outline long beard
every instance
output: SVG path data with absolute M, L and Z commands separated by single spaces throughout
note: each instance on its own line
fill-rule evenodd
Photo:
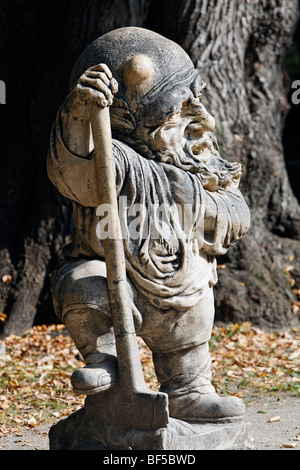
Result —
M 241 165 L 236 162 L 232 163 L 222 158 L 219 153 L 216 137 L 212 132 L 207 132 L 212 142 L 212 146 L 210 150 L 210 154 L 208 158 L 203 159 L 201 153 L 197 154 L 193 150 L 196 142 L 186 141 L 181 152 L 177 152 L 170 150 L 153 151 L 143 142 L 126 137 L 125 141 L 131 146 L 141 155 L 146 158 L 173 165 L 185 171 L 190 172 L 198 176 L 204 188 L 209 191 L 215 191 L 224 189 L 229 185 L 234 187 L 238 187 L 241 175 Z
M 233 163 L 227 161 L 220 156 L 215 136 L 211 133 L 209 133 L 213 144 L 208 156 L 206 152 L 204 159 L 201 153 L 196 154 L 194 150 L 195 146 L 195 142 L 186 141 L 185 145 L 180 153 L 168 150 L 155 152 L 155 159 L 165 163 L 171 164 L 186 171 L 197 174 L 204 188 L 210 191 L 216 191 L 230 185 L 238 188 L 240 178 L 242 173 L 240 164 L 235 162 Z

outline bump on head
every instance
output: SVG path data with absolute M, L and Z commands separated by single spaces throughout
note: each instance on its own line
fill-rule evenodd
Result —
M 142 95 L 146 93 L 150 88 L 153 83 L 154 79 L 154 68 L 153 64 L 151 60 L 148 56 L 141 54 L 129 57 L 125 62 L 123 70 L 123 75 L 127 90 Z

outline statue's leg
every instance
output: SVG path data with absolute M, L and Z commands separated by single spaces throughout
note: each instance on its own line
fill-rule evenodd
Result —
M 239 398 L 233 396 L 227 397 L 219 397 L 211 383 L 211 360 L 209 350 L 209 339 L 211 335 L 214 315 L 213 288 L 209 288 L 200 303 L 183 314 L 179 315 L 171 312 L 166 313 L 164 317 L 164 324 L 160 325 L 159 332 L 145 339 L 153 353 L 153 359 L 158 379 L 161 385 L 160 390 L 168 394 L 169 398 L 169 408 L 170 416 L 182 420 L 209 421 L 227 421 L 240 419 L 244 413 L 244 404 Z M 173 335 L 166 335 L 169 331 Z M 180 330 L 181 325 L 185 331 Z M 163 337 L 168 338 L 164 342 Z
M 76 346 L 86 362 L 86 366 L 78 369 L 72 374 L 71 380 L 75 393 L 88 395 L 97 393 L 110 387 L 114 384 L 117 378 L 117 363 L 115 345 L 115 338 L 112 325 L 110 305 L 107 286 L 105 263 L 99 260 L 69 260 L 58 270 L 54 277 L 52 292 L 55 309 L 65 325 Z
M 210 363 L 210 358 L 208 350 L 208 343 L 204 343 L 187 349 L 181 349 L 167 353 L 153 353 L 153 358 L 158 379 L 161 384 L 160 391 L 168 394 L 169 398 L 169 410 L 170 416 L 178 419 L 190 421 L 206 421 L 210 422 L 219 421 L 227 421 L 239 419 L 244 415 L 244 406 L 242 401 L 238 398 L 234 396 L 224 397 L 217 395 L 210 381 L 211 372 Z
M 99 309 L 91 308 L 83 304 L 82 306 L 74 309 L 69 308 L 65 313 L 64 318 L 64 323 L 77 348 L 80 352 L 86 364 L 85 366 L 74 371 L 71 377 L 72 385 L 75 393 L 89 395 L 105 390 L 112 386 L 116 382 L 117 376 L 117 362 L 115 348 L 115 339 L 111 323 L 111 318 L 104 312 Z

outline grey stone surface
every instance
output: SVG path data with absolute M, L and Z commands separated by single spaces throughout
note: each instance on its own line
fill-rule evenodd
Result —
M 242 421 L 234 423 L 220 423 L 216 424 L 208 423 L 203 424 L 189 423 L 171 418 L 167 426 L 157 430 L 140 430 L 133 429 L 121 431 L 110 424 L 102 425 L 100 421 L 94 422 L 89 419 L 85 421 L 84 411 L 83 409 L 51 427 L 49 434 L 50 450 L 184 450 L 250 450 L 254 449 L 254 442 L 251 423 Z
M 72 377 L 74 392 L 87 395 L 84 409 L 53 427 L 50 434 L 52 446 L 75 448 L 82 445 L 92 446 L 102 441 L 103 445 L 148 448 L 167 445 L 176 448 L 179 438 L 187 432 L 186 445 L 201 446 L 210 440 L 217 446 L 234 442 L 248 428 L 235 425 L 224 428 L 223 420 L 233 421 L 244 416 L 244 404 L 236 397 L 219 397 L 211 384 L 211 366 L 208 345 L 214 318 L 213 286 L 217 283 L 216 256 L 223 254 L 248 231 L 250 220 L 249 210 L 238 187 L 241 175 L 241 164 L 226 161 L 220 155 L 214 130 L 215 121 L 200 101 L 205 85 L 187 54 L 175 43 L 151 31 L 130 27 L 110 32 L 94 41 L 80 56 L 73 69 L 70 92 L 59 111 L 51 133 L 48 167 L 49 177 L 60 192 L 73 202 L 75 227 L 74 241 L 65 250 L 65 260 L 53 275 L 53 300 L 57 314 L 63 321 L 87 365 L 75 371 Z M 135 335 L 140 335 L 151 349 L 157 376 L 161 385 L 160 392 L 152 392 L 145 386 Z M 215 428 L 208 432 L 185 424 L 189 420 L 220 423 L 222 433 Z
M 170 427 L 165 433 L 163 445 L 163 449 L 174 450 L 237 450 L 252 450 L 254 447 L 254 441 L 252 433 L 252 426 L 250 422 L 244 422 L 216 424 L 207 423 L 205 424 L 198 424 L 192 423 L 186 424 L 178 420 L 171 420 Z M 181 432 L 177 429 L 182 428 Z

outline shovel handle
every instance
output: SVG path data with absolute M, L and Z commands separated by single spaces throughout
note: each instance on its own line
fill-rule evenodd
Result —
M 119 375 L 119 381 L 127 388 L 137 388 L 144 380 L 136 338 L 131 305 L 131 301 L 128 290 L 124 249 L 118 211 L 118 202 L 116 190 L 115 163 L 112 146 L 112 138 L 109 111 L 109 107 L 101 108 L 95 104 L 91 113 L 91 123 L 94 145 L 94 154 L 96 178 L 99 190 L 100 204 L 108 204 L 111 211 L 109 236 L 103 240 L 104 253 L 107 271 L 107 284 L 112 313 L 112 319 L 116 341 Z
M 115 174 L 115 163 L 113 154 L 111 129 L 109 111 L 109 107 L 101 108 L 95 105 L 91 114 L 91 123 L 94 145 L 94 160 L 95 164 L 94 168 L 98 187 L 100 204 L 106 204 L 110 211 L 110 223 L 108 236 L 103 240 L 105 259 L 107 267 L 107 281 L 109 285 L 109 292 L 114 291 L 117 297 L 123 288 L 122 286 L 126 284 L 126 274 L 125 259 L 118 213 L 118 209 Z M 111 298 L 114 304 L 116 296 Z M 124 292 L 121 299 L 126 297 Z

